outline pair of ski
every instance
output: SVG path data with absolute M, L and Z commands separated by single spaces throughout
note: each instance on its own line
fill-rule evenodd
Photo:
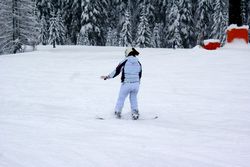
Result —
M 99 116 L 96 116 L 96 119 L 101 120 L 115 119 L 128 120 L 130 119 L 126 117 L 117 118 L 115 117 L 110 118 L 112 117 L 108 118 L 103 117 Z M 140 118 L 136 120 L 153 120 L 158 119 L 158 116 L 155 116 L 151 117 L 138 117 Z M 133 120 L 132 117 L 131 120 Z

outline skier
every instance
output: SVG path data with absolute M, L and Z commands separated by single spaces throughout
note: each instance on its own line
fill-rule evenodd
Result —
M 137 95 L 139 90 L 141 75 L 142 77 L 142 69 L 141 64 L 136 56 L 138 56 L 139 52 L 133 48 L 127 48 L 125 51 L 125 59 L 119 63 L 119 64 L 113 72 L 106 76 L 101 76 L 101 78 L 105 80 L 113 78 L 117 76 L 122 72 L 121 76 L 121 80 L 122 84 L 121 85 L 118 99 L 115 108 L 115 114 L 116 118 L 121 118 L 121 113 L 124 103 L 125 100 L 128 95 L 130 96 L 130 102 L 132 115 L 132 119 L 136 120 L 139 118 L 139 114 L 137 100 Z

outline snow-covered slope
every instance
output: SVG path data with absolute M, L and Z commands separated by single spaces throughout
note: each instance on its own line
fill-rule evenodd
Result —
M 158 120 L 142 120 L 134 121 L 129 119 L 129 105 L 127 100 L 123 113 L 127 119 L 123 120 L 112 119 L 114 105 L 118 94 L 120 83 L 120 78 L 106 81 L 101 80 L 99 76 L 107 74 L 112 71 L 124 56 L 124 48 L 104 47 L 97 47 L 66 46 L 53 49 L 46 47 L 39 47 L 38 51 L 15 55 L 0 56 L 0 167 L 7 167 L 140 167 L 240 167 L 248 167 L 250 162 L 250 49 L 222 49 L 215 51 L 208 51 L 201 49 L 137 49 L 141 52 L 140 57 L 143 68 L 143 76 L 139 96 L 139 105 L 141 116 L 147 118 L 158 115 Z M 107 118 L 106 120 L 97 120 L 95 116 L 101 116 Z

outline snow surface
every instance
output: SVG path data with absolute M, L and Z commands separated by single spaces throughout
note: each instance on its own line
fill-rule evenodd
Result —
M 239 39 L 235 38 L 233 41 L 233 42 L 228 43 L 228 42 L 225 43 L 224 48 L 227 49 L 247 49 L 249 52 L 250 46 L 250 45 L 246 43 L 247 42 L 243 39 Z
M 204 40 L 204 45 L 208 45 L 210 43 L 220 43 L 220 40 L 216 39 L 206 39 L 208 40 Z
M 127 119 L 121 120 L 112 119 L 112 115 L 120 84 L 120 78 L 106 81 L 100 80 L 99 76 L 107 74 L 112 71 L 124 56 L 124 48 L 102 47 L 65 46 L 53 49 L 49 47 L 38 47 L 38 51 L 12 55 L 0 56 L 0 167 L 124 167 L 248 167 L 250 162 L 250 49 L 237 49 L 223 48 L 213 51 L 209 51 L 197 48 L 193 49 L 137 49 L 141 52 L 140 57 L 143 68 L 143 75 L 139 97 L 139 105 L 142 118 L 148 118 L 158 115 L 158 120 L 142 120 L 134 121 L 129 119 L 129 105 L 127 100 L 123 113 Z M 107 120 L 96 120 L 95 116 L 104 116 Z
M 232 24 L 226 29 L 229 31 L 231 31 L 233 29 L 247 29 L 248 31 L 249 27 L 248 25 L 238 26 L 236 25 L 238 24 Z

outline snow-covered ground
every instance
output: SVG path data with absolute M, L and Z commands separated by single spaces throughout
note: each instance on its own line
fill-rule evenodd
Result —
M 39 47 L 38 51 L 14 55 L 8 55 L 0 56 L 0 167 L 157 167 L 248 167 L 250 163 L 250 49 L 222 49 L 215 51 L 207 51 L 199 48 L 191 49 L 137 49 L 141 52 L 140 58 L 143 68 L 143 76 L 139 96 L 139 105 L 141 116 L 147 120 L 134 121 L 129 119 L 129 105 L 127 100 L 123 113 L 126 119 L 118 120 L 112 118 L 113 111 L 120 85 L 119 77 L 113 80 L 103 81 L 99 77 L 112 71 L 124 57 L 124 48 L 102 47 L 65 46 L 53 49 L 49 47 Z M 106 120 L 96 120 L 97 115 L 107 118 Z M 146 119 L 156 115 L 160 117 L 155 120 Z

